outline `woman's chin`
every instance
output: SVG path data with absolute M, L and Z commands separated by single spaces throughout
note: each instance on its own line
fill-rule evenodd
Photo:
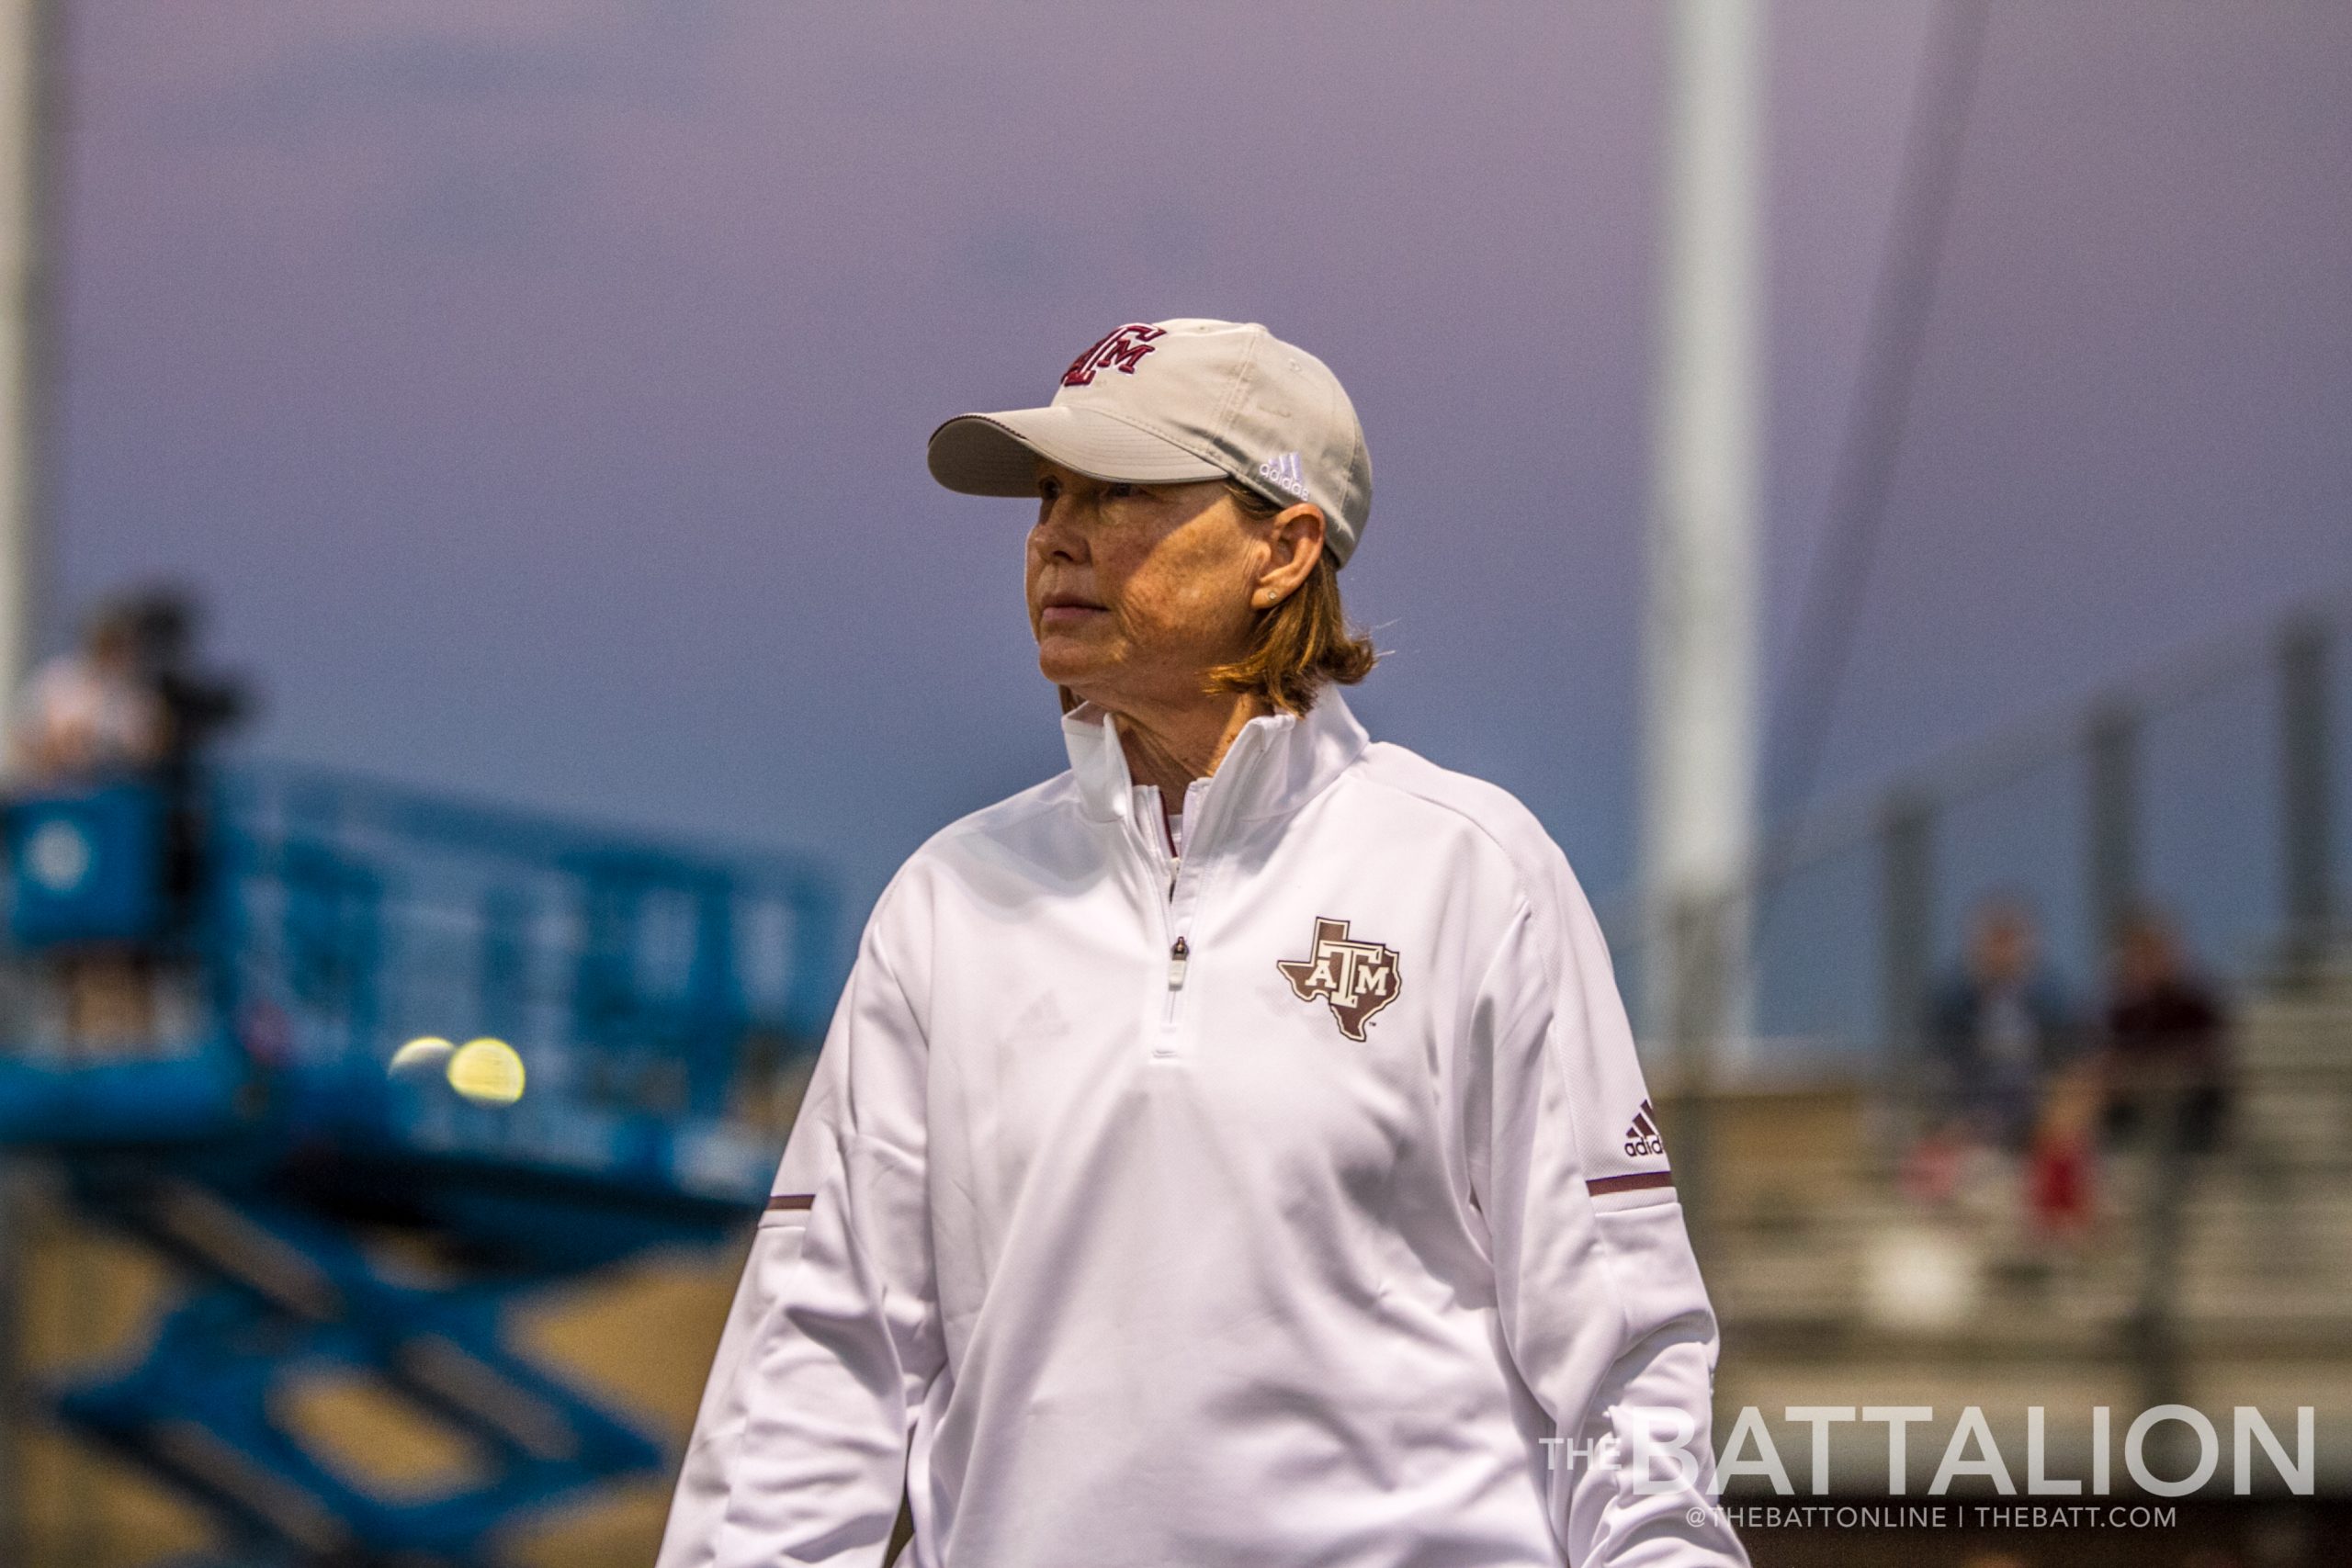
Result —
M 1039 643 L 1038 666 L 1042 674 L 1055 684 L 1078 689 L 1101 674 L 1107 662 L 1097 650 L 1073 645 L 1076 639 L 1057 637 L 1049 632 Z

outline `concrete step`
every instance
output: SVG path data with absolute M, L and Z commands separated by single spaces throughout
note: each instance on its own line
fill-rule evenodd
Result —
M 2110 1352 L 2136 1313 L 2137 1291 L 2130 1279 L 2055 1277 L 2036 1286 L 1980 1280 L 1962 1310 L 1934 1319 L 1891 1311 L 1852 1286 L 1819 1270 L 1710 1270 L 1710 1293 L 1727 1336 L 1748 1330 L 1795 1327 L 1830 1334 L 1907 1333 L 1923 1343 L 1977 1347 L 2071 1348 L 2078 1353 Z M 2172 1302 L 2177 1333 L 2184 1341 L 2239 1351 L 2265 1346 L 2352 1348 L 2352 1300 L 2339 1285 L 2251 1288 L 2241 1281 L 2186 1290 Z
M 2320 1006 L 2297 1003 L 2263 1005 L 2249 1010 L 2239 1021 L 2231 1038 L 2235 1059 L 2252 1069 L 2270 1066 L 2343 1066 L 2352 1048 L 2352 1007 Z

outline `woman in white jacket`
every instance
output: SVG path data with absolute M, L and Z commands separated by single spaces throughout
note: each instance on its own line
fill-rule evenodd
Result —
M 677 1487 L 660 1568 L 881 1564 L 904 1496 L 917 1568 L 1534 1568 L 1744 1563 L 1713 1504 L 1708 1404 L 1717 1340 L 1600 934 L 1564 857 L 1508 794 L 1368 738 L 1339 695 L 1374 659 L 1342 615 L 1338 580 L 1369 513 L 1370 468 L 1352 405 L 1325 366 L 1255 325 L 1180 319 L 1120 326 L 1069 367 L 1050 407 L 951 419 L 931 438 L 931 471 L 955 491 L 1035 499 L 1025 582 L 1042 673 L 1062 690 L 1070 770 L 938 833 L 897 874 L 875 908 L 753 1245 Z

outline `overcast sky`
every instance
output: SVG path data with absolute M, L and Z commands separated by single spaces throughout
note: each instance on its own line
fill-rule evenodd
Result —
M 1598 894 L 1631 871 L 1640 513 L 1663 6 L 1643 4 L 804 6 L 470 1 L 353 6 L 70 3 L 61 432 L 50 644 L 97 592 L 172 573 L 209 594 L 219 648 L 267 687 L 259 749 L 605 818 L 814 850 L 838 867 L 859 912 L 897 863 L 938 825 L 1063 766 L 1052 694 L 1035 674 L 1018 598 L 1023 504 L 948 496 L 923 471 L 924 436 L 952 412 L 1044 402 L 1070 355 L 1118 321 L 1197 314 L 1261 321 L 1334 366 L 1366 421 L 1377 500 L 1347 593 L 1392 656 L 1353 700 L 1374 731 L 1513 789 L 1544 818 Z M 1829 795 L 2352 572 L 2351 9 L 2114 3 L 1996 6 L 1920 389 L 1825 784 Z M 1928 15 L 1917 0 L 1775 0 L 1770 69 L 1770 640 L 1782 649 L 1844 424 Z

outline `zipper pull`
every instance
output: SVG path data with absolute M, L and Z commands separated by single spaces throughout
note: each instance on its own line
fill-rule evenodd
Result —
M 1189 960 L 1189 945 L 1186 938 L 1179 937 L 1171 948 L 1168 984 L 1170 990 L 1182 989 Z

